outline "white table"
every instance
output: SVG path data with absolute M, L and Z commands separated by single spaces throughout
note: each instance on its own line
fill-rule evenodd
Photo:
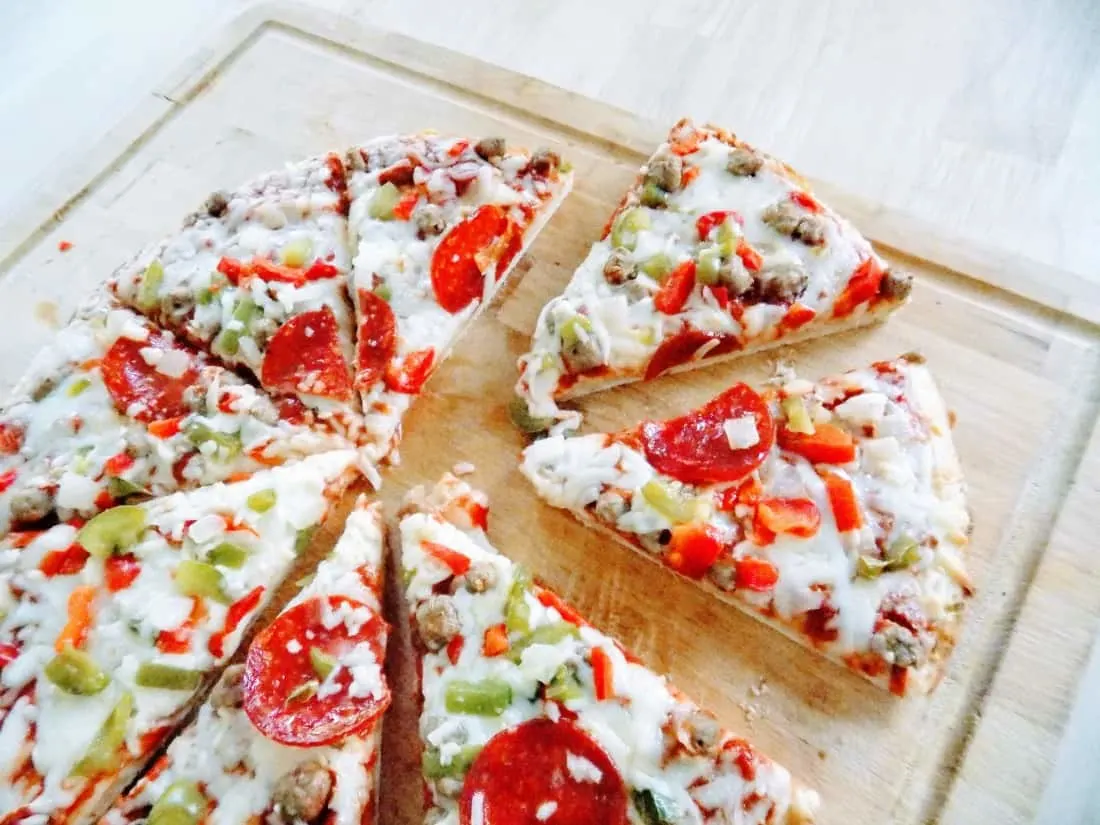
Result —
M 721 123 L 787 159 L 808 174 L 920 218 L 948 235 L 1100 281 L 1100 4 L 1093 0 L 934 0 L 918 4 L 893 0 L 613 0 L 432 1 L 428 0 L 311 0 L 315 5 L 454 49 L 668 123 L 684 114 Z M 0 193 L 2 219 L 59 164 L 66 165 L 140 103 L 159 81 L 227 20 L 252 4 L 247 0 L 5 0 L 0 6 L 0 156 L 6 178 Z M 1095 648 L 1037 821 L 1069 825 L 1100 822 L 1100 653 Z

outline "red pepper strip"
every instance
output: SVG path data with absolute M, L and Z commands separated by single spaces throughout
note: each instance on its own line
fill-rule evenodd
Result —
M 454 575 L 459 576 L 463 575 L 469 570 L 471 562 L 467 556 L 457 551 L 451 549 L 441 544 L 429 541 L 422 541 L 421 545 L 428 554 L 451 570 Z
M 225 638 L 234 632 L 243 619 L 259 604 L 265 590 L 264 586 L 258 586 L 229 607 L 223 629 L 213 634 L 208 643 L 208 651 L 218 659 L 223 658 Z
M 595 693 L 598 701 L 603 701 L 610 698 L 614 695 L 612 661 L 606 651 L 600 647 L 594 647 L 591 651 L 591 662 L 593 669 Z

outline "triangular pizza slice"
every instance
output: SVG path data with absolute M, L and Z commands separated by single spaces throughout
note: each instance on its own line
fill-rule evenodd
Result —
M 0 822 L 92 822 L 132 780 L 187 713 L 194 700 L 233 653 L 252 620 L 263 609 L 339 493 L 356 474 L 354 450 L 313 455 L 294 465 L 263 471 L 242 482 L 216 485 L 105 511 L 85 523 L 62 524 L 40 533 L 11 533 L 0 545 L 0 665 Z
M 890 270 L 856 228 L 811 194 L 805 182 L 785 164 L 754 149 L 722 129 L 680 121 L 648 162 L 563 292 L 548 303 L 540 314 L 529 353 L 520 358 L 518 423 L 532 430 L 545 429 L 562 420 L 575 423 L 578 415 L 558 409 L 556 401 L 624 383 L 851 328 L 881 319 L 904 303 L 911 290 L 911 277 Z
M 791 378 L 761 392 L 739 383 L 695 411 L 668 421 L 647 421 L 622 433 L 546 438 L 526 448 L 521 469 L 545 500 L 602 529 L 788 635 L 899 695 L 932 690 L 944 674 L 973 587 L 964 562 L 971 525 L 962 473 L 951 438 L 949 414 L 921 357 L 912 355 L 826 378 L 817 383 Z
M 486 500 L 454 477 L 446 477 L 434 491 L 413 493 L 399 527 L 410 618 L 421 657 L 423 766 L 429 822 L 456 825 L 536 825 L 735 822 L 747 825 L 791 825 L 813 821 L 818 796 L 793 781 L 788 771 L 727 730 L 661 676 L 648 669 L 617 642 L 589 624 L 554 593 L 533 583 L 527 574 L 490 546 L 484 532 Z
M 381 716 L 389 703 L 389 692 L 382 670 L 388 627 L 381 617 L 383 545 L 380 505 L 367 506 L 361 497 L 332 553 L 320 563 L 311 581 L 252 642 L 244 663 L 229 666 L 194 720 L 143 778 L 103 819 L 101 825 L 171 822 L 202 822 L 211 825 L 262 825 L 266 823 L 325 823 L 329 825 L 372 825 L 377 813 L 376 795 L 381 739 Z
M 114 274 L 108 285 L 120 300 L 232 366 L 250 370 L 268 392 L 294 396 L 351 432 L 356 431 L 358 404 L 352 387 L 350 361 L 353 351 L 353 325 L 347 294 L 348 253 L 346 176 L 342 160 L 336 154 L 312 158 L 262 176 L 231 192 L 215 192 L 201 210 L 187 218 L 182 229 L 145 251 Z
M 346 439 L 325 430 L 315 414 L 293 398 L 273 399 L 132 311 L 98 295 L 35 358 L 0 413 L 0 535 L 53 517 L 63 521 L 75 516 L 87 518 L 114 505 L 238 477 L 303 456 L 348 445 Z
M 572 186 L 572 173 L 555 152 L 545 149 L 534 152 L 507 146 L 503 138 L 467 139 L 423 134 L 378 138 L 349 152 L 350 223 L 355 244 L 353 283 L 358 319 L 356 386 L 362 394 L 368 456 L 382 459 L 399 440 L 401 418 L 435 367 L 444 360 L 468 323 L 484 308 Z

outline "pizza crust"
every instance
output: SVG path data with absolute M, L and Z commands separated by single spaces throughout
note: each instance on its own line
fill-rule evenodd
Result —
M 810 324 L 792 334 L 754 344 L 745 348 L 713 357 L 705 357 L 680 364 L 665 371 L 657 378 L 701 368 L 736 361 L 745 357 L 814 339 L 835 334 L 863 328 L 885 321 L 904 301 L 891 303 L 883 301 L 870 311 L 861 311 L 845 319 L 824 321 L 820 324 Z M 644 380 L 644 365 L 640 370 L 629 374 L 590 379 L 580 376 L 574 385 L 563 393 L 556 396 L 556 400 L 566 401 Z

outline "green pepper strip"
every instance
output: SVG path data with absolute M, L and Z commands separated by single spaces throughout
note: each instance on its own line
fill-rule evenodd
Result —
M 512 703 L 512 688 L 507 682 L 493 677 L 476 682 L 460 680 L 449 682 L 445 691 L 445 706 L 449 713 L 463 713 L 481 716 L 499 716 Z

